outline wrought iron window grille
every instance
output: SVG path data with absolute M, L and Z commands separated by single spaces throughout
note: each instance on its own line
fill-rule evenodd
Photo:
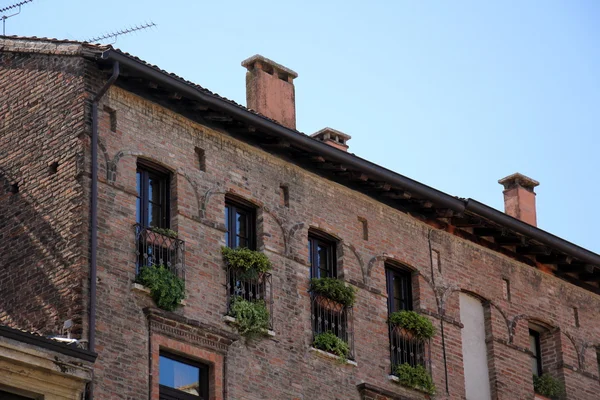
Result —
M 232 301 L 235 297 L 239 297 L 247 301 L 255 302 L 256 301 L 264 301 L 269 313 L 269 330 L 273 330 L 273 307 L 272 284 L 272 275 L 267 272 L 246 271 L 227 265 L 226 268 L 226 274 L 227 280 L 226 284 L 227 292 L 227 313 L 231 314 Z
M 397 366 L 407 363 L 413 367 L 420 365 L 424 367 L 431 373 L 431 339 L 425 339 L 416 337 L 413 332 L 402 327 L 390 325 L 389 329 L 390 333 L 390 346 L 392 374 L 394 374 Z
M 141 268 L 145 266 L 156 266 L 163 265 L 166 267 L 178 277 L 185 280 L 185 243 L 183 240 L 154 231 L 152 227 L 144 227 L 139 224 L 135 224 L 136 246 L 136 252 L 137 256 L 136 265 L 136 275 L 139 274 Z
M 343 341 L 348 344 L 349 349 L 348 360 L 355 360 L 354 345 L 353 314 L 353 307 L 344 305 L 336 302 L 318 293 L 311 292 L 311 322 L 313 334 L 313 342 L 317 335 L 330 331 Z

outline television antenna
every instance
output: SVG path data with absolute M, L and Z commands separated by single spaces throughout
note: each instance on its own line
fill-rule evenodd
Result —
M 2 15 L 0 18 L 2 19 L 3 25 L 3 36 L 5 36 L 6 35 L 5 30 L 6 19 L 17 15 L 21 13 L 21 6 L 28 3 L 32 2 L 34 0 L 25 0 L 20 2 L 0 9 L 0 13 L 4 13 L 11 10 L 18 8 L 18 12 L 8 15 Z
M 145 23 L 124 29 L 108 33 L 95 37 L 85 40 L 89 43 L 96 42 L 100 42 L 106 39 L 113 38 L 115 39 L 112 42 L 107 44 L 114 44 L 117 40 L 119 36 L 128 34 L 139 31 L 148 29 L 157 26 L 154 22 Z

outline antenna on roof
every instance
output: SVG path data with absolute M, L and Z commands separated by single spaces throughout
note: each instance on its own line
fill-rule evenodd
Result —
M 109 44 L 114 44 L 117 40 L 118 36 L 124 35 L 138 31 L 144 30 L 157 26 L 153 21 L 149 23 L 145 23 L 141 25 L 138 25 L 117 31 L 113 32 L 106 33 L 106 34 L 88 39 L 86 42 L 100 42 L 106 39 L 113 38 L 115 39 Z
M 2 15 L 0 18 L 2 19 L 3 25 L 3 36 L 5 36 L 5 27 L 6 19 L 17 15 L 20 14 L 22 5 L 32 2 L 34 0 L 25 0 L 20 2 L 0 9 L 0 13 L 4 13 L 8 11 L 13 9 L 18 8 L 18 12 L 8 15 Z

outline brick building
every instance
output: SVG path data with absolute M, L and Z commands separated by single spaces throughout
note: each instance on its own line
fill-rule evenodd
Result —
M 567 400 L 600 399 L 600 256 L 536 228 L 534 181 L 518 173 L 503 179 L 506 214 L 473 200 L 453 197 L 348 153 L 349 136 L 329 127 L 309 136 L 295 130 L 294 71 L 257 55 L 245 61 L 248 109 L 112 47 L 49 39 L 2 37 L 0 41 L 0 184 L 0 324 L 50 336 L 60 335 L 66 321 L 72 321 L 71 334 L 94 355 L 93 384 L 88 384 L 88 398 L 105 399 L 420 399 L 431 396 L 401 384 L 393 373 L 396 363 L 424 367 L 434 380 L 437 399 L 534 399 L 533 375 L 548 373 L 564 385 Z M 149 263 L 166 264 L 171 274 L 185 280 L 185 299 L 172 312 L 158 308 L 136 276 Z M 238 290 L 261 295 L 269 311 L 268 331 L 261 337 L 246 341 L 230 314 L 233 295 Z M 269 258 L 273 268 L 253 284 L 231 274 L 221 256 L 221 246 L 254 248 Z M 357 290 L 355 303 L 336 310 L 321 304 L 310 288 L 310 277 L 332 277 Z M 387 323 L 389 313 L 412 309 L 432 322 L 437 331 L 429 341 L 404 335 Z M 346 359 L 315 348 L 314 339 L 326 330 L 349 346 Z M 30 397 L 16 381 L 0 383 L 0 390 Z M 11 361 L 0 351 L 0 363 Z

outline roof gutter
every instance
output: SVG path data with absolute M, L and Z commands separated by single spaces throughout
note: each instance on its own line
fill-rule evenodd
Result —
M 352 166 L 364 172 L 374 179 L 379 179 L 397 185 L 418 196 L 429 200 L 438 206 L 449 208 L 459 213 L 464 212 L 464 202 L 456 198 L 356 156 L 340 150 L 276 123 L 259 115 L 246 111 L 226 100 L 199 90 L 181 79 L 169 75 L 133 58 L 114 50 L 107 50 L 102 53 L 101 58 L 105 60 L 117 61 L 123 66 L 134 70 L 142 75 L 192 99 L 197 100 L 208 105 L 216 110 L 223 112 L 249 124 L 284 139 L 305 150 L 319 153 L 331 160 L 348 166 Z

